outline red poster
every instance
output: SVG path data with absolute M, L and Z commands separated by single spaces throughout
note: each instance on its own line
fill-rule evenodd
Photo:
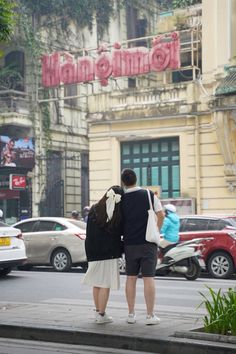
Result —
M 15 190 L 24 190 L 26 187 L 26 176 L 22 175 L 16 175 L 10 174 L 10 181 L 9 185 L 10 189 Z

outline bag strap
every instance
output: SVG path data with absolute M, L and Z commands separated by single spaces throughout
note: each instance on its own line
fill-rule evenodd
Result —
M 153 207 L 151 200 L 150 193 L 150 192 L 147 188 L 147 192 L 149 201 L 149 205 L 150 209 L 154 210 Z

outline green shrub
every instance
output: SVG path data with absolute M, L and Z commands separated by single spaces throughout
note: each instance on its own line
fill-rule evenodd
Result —
M 203 320 L 204 324 L 204 328 L 206 332 L 227 335 L 236 335 L 236 291 L 231 288 L 230 287 L 226 293 L 222 294 L 221 289 L 215 292 L 212 288 L 208 287 L 210 298 L 210 301 L 207 296 L 200 292 L 201 295 L 204 299 L 199 306 L 205 305 L 208 315 L 204 316 Z

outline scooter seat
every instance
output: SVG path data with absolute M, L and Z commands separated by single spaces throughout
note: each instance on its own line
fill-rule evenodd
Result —
M 160 249 L 163 255 L 167 253 L 170 249 L 174 248 L 178 243 L 175 243 L 171 244 L 164 248 L 160 247 Z

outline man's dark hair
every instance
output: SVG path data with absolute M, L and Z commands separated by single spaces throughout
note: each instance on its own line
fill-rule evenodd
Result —
M 137 178 L 135 172 L 131 169 L 128 168 L 124 169 L 121 173 L 121 180 L 125 186 L 132 186 L 136 184 L 137 180 Z

